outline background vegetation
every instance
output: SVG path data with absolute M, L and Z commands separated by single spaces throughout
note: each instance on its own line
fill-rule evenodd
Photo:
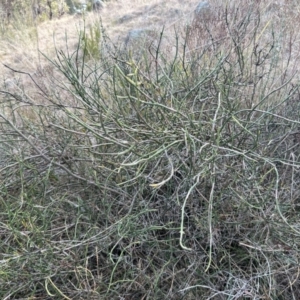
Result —
M 125 36 L 119 38 L 106 25 L 111 21 L 89 13 L 78 20 L 75 33 L 60 32 L 52 49 L 39 30 L 70 22 L 70 15 L 60 22 L 54 20 L 21 29 L 22 36 L 27 42 L 27 56 L 19 58 L 2 52 L 3 65 L 0 118 L 0 294 L 2 299 L 300 299 L 299 272 L 299 148 L 300 134 L 299 127 L 298 32 L 295 24 L 299 17 L 297 4 L 289 0 L 276 7 L 270 1 L 233 1 L 221 3 L 212 1 L 205 13 L 196 10 L 162 27 L 143 30 L 125 43 Z M 2 49 L 16 43 L 8 31 L 3 31 Z M 18 34 L 17 17 L 9 31 Z M 161 10 L 161 2 L 153 4 L 154 12 Z M 112 1 L 110 10 L 120 4 Z M 148 13 L 151 21 L 155 14 Z

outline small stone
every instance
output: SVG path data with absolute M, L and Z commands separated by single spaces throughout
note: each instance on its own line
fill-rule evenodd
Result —
M 94 0 L 93 3 L 93 9 L 94 11 L 98 11 L 102 10 L 105 6 L 106 5 L 102 2 L 104 1 L 98 0 Z
M 198 3 L 198 4 L 194 11 L 195 17 L 199 18 L 199 17 L 203 18 L 201 17 L 207 17 L 211 12 L 211 7 L 208 1 L 206 1 L 202 2 Z
M 147 37 L 147 36 L 150 31 L 149 29 L 133 29 L 129 31 L 126 38 L 125 43 L 126 46 L 131 43 L 134 42 L 136 42 Z

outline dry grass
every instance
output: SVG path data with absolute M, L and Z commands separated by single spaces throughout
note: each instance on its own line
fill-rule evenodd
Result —
M 6 67 L 6 65 L 15 70 L 22 70 L 27 72 L 37 80 L 43 86 L 49 84 L 47 77 L 53 76 L 53 68 L 47 59 L 42 55 L 45 55 L 54 60 L 57 50 L 70 51 L 74 51 L 78 45 L 78 39 L 79 33 L 86 27 L 87 33 L 90 27 L 101 22 L 107 34 L 114 42 L 119 41 L 124 42 L 130 29 L 141 28 L 151 28 L 159 32 L 164 25 L 172 37 L 174 30 L 174 24 L 183 24 L 191 19 L 193 15 L 193 9 L 196 5 L 197 1 L 183 4 L 178 1 L 169 1 L 167 6 L 165 1 L 130 1 L 112 1 L 107 3 L 105 7 L 100 14 L 87 13 L 84 17 L 78 16 L 66 16 L 60 19 L 56 19 L 39 24 L 34 27 L 24 28 L 10 26 L 3 36 L 0 43 L 1 54 L 0 77 L 4 87 L 20 85 L 27 86 L 27 93 L 29 93 L 32 82 L 28 76 L 20 76 Z M 44 101 L 35 95 L 30 95 L 37 101 Z M 33 92 L 37 91 L 35 85 L 32 88 Z M 54 76 L 61 76 L 57 72 Z
M 88 13 L 85 18 L 85 25 L 88 26 L 97 20 L 101 17 L 102 23 L 111 38 L 116 39 L 120 37 L 124 40 L 129 30 L 135 28 L 154 28 L 160 30 L 163 25 L 171 26 L 174 23 L 178 22 L 179 17 L 184 20 L 192 13 L 198 1 L 191 1 L 188 3 L 180 3 L 180 1 L 168 1 L 168 4 L 164 1 L 139 1 L 112 1 L 107 3 L 105 7 L 101 12 L 100 16 L 92 13 Z M 69 47 L 74 50 L 74 46 L 78 41 L 78 30 L 83 27 L 83 19 L 79 16 L 67 16 L 60 19 L 46 21 L 34 28 L 23 28 L 11 29 L 9 37 L 1 40 L 1 57 L 3 62 L 14 66 L 18 65 L 22 69 L 27 69 L 33 67 L 25 62 L 29 62 L 39 64 L 37 49 L 48 55 L 53 55 L 55 47 L 60 49 L 65 47 L 65 35 L 68 34 Z M 172 11 L 179 11 L 173 14 Z M 0 73 L 3 74 L 3 68 Z
M 61 49 L 66 50 L 66 35 L 68 39 L 68 48 L 74 51 L 78 43 L 78 33 L 85 26 L 88 28 L 100 20 L 108 35 L 114 41 L 124 41 L 128 33 L 132 29 L 151 29 L 160 32 L 164 26 L 164 36 L 174 37 L 174 28 L 182 28 L 186 24 L 190 24 L 194 17 L 194 9 L 200 1 L 191 1 L 187 2 L 177 1 L 124 1 L 112 1 L 107 3 L 99 16 L 89 12 L 84 19 L 79 16 L 66 16 L 60 19 L 45 22 L 38 24 L 36 28 L 11 28 L 2 38 L 0 44 L 0 55 L 2 63 L 18 70 L 26 70 L 32 73 L 44 68 L 47 63 L 40 54 L 41 52 L 54 59 L 55 54 L 55 49 Z M 298 18 L 297 15 L 299 8 L 293 1 L 282 2 L 282 4 L 275 4 L 271 1 L 260 1 L 261 15 L 261 21 L 269 27 L 274 26 L 278 26 L 283 33 L 284 26 L 289 31 L 297 31 L 294 25 Z M 224 8 L 227 2 L 210 1 L 211 7 L 216 15 L 222 6 Z M 2 64 L 0 67 L 1 81 L 12 76 Z M 240 5 L 240 1 L 230 1 L 228 5 L 233 6 Z M 215 23 L 220 16 L 215 15 L 212 27 L 219 26 Z M 290 41 L 286 40 L 287 48 Z M 207 38 L 202 38 L 202 43 Z M 291 16 L 290 19 L 283 16 Z M 220 34 L 224 34 L 221 29 Z M 194 50 L 192 46 L 190 50 Z M 196 47 L 200 45 L 193 45 Z

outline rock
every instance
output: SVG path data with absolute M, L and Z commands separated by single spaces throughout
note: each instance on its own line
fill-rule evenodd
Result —
M 156 35 L 155 31 L 147 28 L 137 28 L 131 30 L 128 32 L 122 48 L 121 54 L 123 61 L 127 61 L 132 59 L 136 61 L 140 61 L 144 56 L 145 52 L 149 52 L 149 47 L 156 47 Z M 122 65 L 122 71 L 126 74 L 130 73 L 130 69 L 127 64 Z
M 93 11 L 98 11 L 102 10 L 105 6 L 104 2 L 100 0 L 93 0 L 93 5 L 92 3 Z
M 79 15 L 83 15 L 87 10 L 88 5 L 86 0 L 81 0 L 77 1 L 67 0 L 67 4 L 69 7 L 69 12 L 72 14 Z
M 200 18 L 203 19 L 208 19 L 212 12 L 211 9 L 211 7 L 208 1 L 203 1 L 205 2 L 199 2 L 197 6 L 194 11 L 194 17 L 198 19 Z
M 134 19 L 136 16 L 135 14 L 127 14 L 122 17 L 118 19 L 118 23 L 121 24 L 127 22 L 128 22 Z
M 140 28 L 141 29 L 133 29 L 129 31 L 125 40 L 125 46 L 128 46 L 133 43 L 137 43 L 145 41 L 145 38 L 146 40 L 148 36 L 149 37 L 152 31 L 148 29 L 144 29 Z
M 4 80 L 4 84 L 3 88 L 7 91 L 12 91 L 12 90 L 17 88 L 17 80 L 15 79 L 11 79 L 9 78 Z

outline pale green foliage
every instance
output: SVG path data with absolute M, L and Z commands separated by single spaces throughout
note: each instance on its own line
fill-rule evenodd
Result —
M 101 37 L 101 30 L 99 24 L 96 24 L 89 28 L 89 33 L 86 32 L 86 28 L 81 34 L 82 38 L 81 37 L 82 42 L 81 46 L 84 53 L 84 56 L 88 58 L 100 59 L 101 55 L 100 47 Z

